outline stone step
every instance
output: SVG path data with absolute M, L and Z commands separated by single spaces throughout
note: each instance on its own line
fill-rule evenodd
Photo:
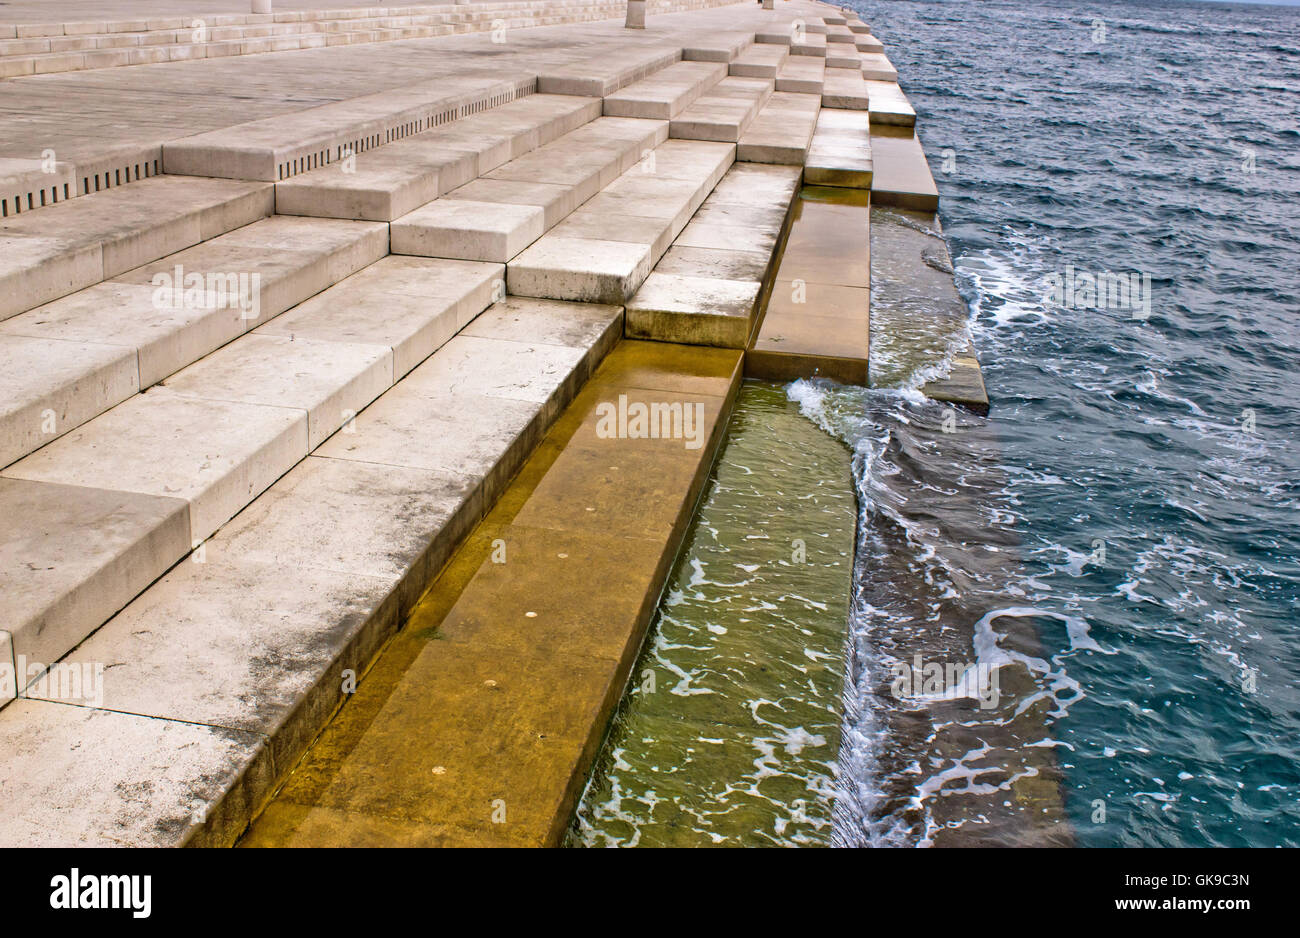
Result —
M 866 36 L 871 34 L 870 26 L 859 19 L 850 18 L 846 24 L 850 31 L 859 37 Z
M 671 120 L 728 75 L 728 67 L 725 63 L 684 61 L 669 66 L 604 98 L 603 111 L 604 116 L 664 120 Z
M 855 35 L 844 25 L 828 26 L 826 37 L 828 44 L 832 45 L 839 44 L 845 44 L 852 45 L 855 40 Z
M 753 346 L 746 354 L 746 376 L 782 382 L 819 376 L 863 386 L 867 380 L 871 295 L 870 193 L 864 190 L 806 187 L 800 194 Z
M 383 256 L 388 242 L 385 226 L 366 223 L 272 217 L 230 232 L 13 318 L 0 325 L 0 358 L 5 361 L 4 394 L 0 408 L 0 467 L 43 447 L 253 328 Z M 185 290 L 187 276 L 203 285 Z M 178 283 L 180 289 L 162 294 L 159 289 Z
M 775 83 L 775 91 L 820 95 L 823 93 L 826 64 L 824 60 L 802 56 L 789 58 L 780 68 Z
M 781 45 L 757 43 L 748 48 L 729 64 L 729 75 L 743 77 L 777 79 L 781 67 L 789 57 L 789 49 Z
M 861 58 L 861 69 L 863 77 L 868 80 L 898 83 L 898 72 L 883 53 L 862 53 Z
M 281 214 L 391 221 L 509 161 L 547 144 L 600 116 L 600 100 L 564 95 L 532 95 L 425 131 L 392 143 L 276 184 L 276 211 Z
M 44 573 L 38 583 L 25 586 L 18 566 L 7 566 L 0 576 L 14 647 L 34 660 L 53 662 L 106 620 L 132 596 L 228 521 L 256 496 L 340 428 L 349 428 L 356 414 L 437 349 L 505 291 L 501 265 L 387 257 L 255 331 L 245 335 L 170 377 L 162 386 L 133 397 L 4 471 L 0 484 L 0 501 L 13 500 L 16 518 L 32 532 L 1 541 L 22 546 Z M 42 519 L 26 513 L 59 498 L 74 507 Z M 311 222 L 315 227 L 361 224 L 344 222 Z
M 870 121 L 874 124 L 912 126 L 916 123 L 916 113 L 897 83 L 889 82 L 867 81 L 869 102 Z
M 912 128 L 886 125 L 874 125 L 871 134 L 873 173 L 871 188 L 873 204 L 894 206 L 929 212 L 937 211 L 939 198 L 937 188 L 924 151 Z
M 507 283 L 510 294 L 592 302 L 623 304 L 635 292 L 734 160 L 735 146 L 716 142 L 669 140 L 656 147 L 651 156 L 630 170 L 507 264 Z
M 774 92 L 739 141 L 736 161 L 784 164 L 802 166 L 806 160 L 820 110 L 821 98 L 817 95 Z
M 826 68 L 831 68 L 860 70 L 862 65 L 862 57 L 853 47 L 840 44 L 830 46 L 826 58 Z
M 273 212 L 274 191 L 266 184 L 204 178 L 160 176 L 10 217 L 0 220 L 0 321 L 12 316 L 263 217 Z
M 773 92 L 774 82 L 769 79 L 734 77 L 725 77 L 670 122 L 669 137 L 677 139 L 702 140 L 735 143 L 739 141 Z
M 843 26 L 846 22 L 846 17 L 842 14 L 830 14 L 822 17 L 822 22 L 829 26 Z
M 871 189 L 873 176 L 870 119 L 869 112 L 846 110 L 823 109 L 820 113 L 804 167 L 804 181 L 810 185 L 865 189 Z
M 393 222 L 390 239 L 394 253 L 484 261 L 507 262 L 640 160 L 667 136 L 667 125 L 664 121 L 602 117 L 527 155 L 508 162 L 492 172 Z
M 754 43 L 754 35 L 750 32 L 729 32 L 713 34 L 702 38 L 693 38 L 682 48 L 682 58 L 687 61 L 703 61 L 727 64 L 733 61 Z
M 278 182 L 366 151 L 508 102 L 531 93 L 534 79 L 521 73 L 513 78 L 467 76 L 413 84 L 182 138 L 163 145 L 163 169 L 168 173 Z
M 828 43 L 825 35 L 816 34 L 811 28 L 813 24 L 809 24 L 809 30 L 805 34 L 792 37 L 790 48 L 791 54 L 795 56 L 807 56 L 824 58 L 826 56 Z
M 741 378 L 740 351 L 625 341 L 611 352 L 483 522 L 469 537 L 399 633 L 240 843 L 245 846 L 559 846 L 610 718 L 618 704 L 723 434 Z M 680 415 L 678 433 L 609 432 L 608 410 L 619 408 Z M 510 822 L 499 822 L 502 796 Z
M 731 167 L 626 306 L 627 336 L 664 342 L 746 348 L 753 326 L 757 302 L 790 206 L 800 185 L 800 168 L 736 163 Z
M 866 54 L 883 54 L 884 50 L 883 44 L 873 36 L 869 35 L 856 35 L 855 47 L 858 52 Z
M 202 562 L 178 564 L 102 627 L 68 660 L 105 663 L 101 700 L 18 699 L 0 712 L 0 787 L 12 793 L 0 820 L 0 837 L 7 843 L 78 843 L 84 845 L 232 845 L 342 700 L 345 668 L 359 675 L 400 623 L 458 543 L 493 503 L 550 425 L 623 332 L 621 308 L 511 299 L 490 309 L 357 416 L 352 433 L 340 433 L 269 487 L 204 547 Z M 149 786 L 151 797 L 123 806 L 123 792 Z M 157 507 L 129 506 L 140 516 Z M 89 758 L 97 771 L 79 771 Z M 290 670 L 267 662 L 293 662 Z
M 667 45 L 657 45 L 641 50 L 622 48 L 617 56 L 595 56 L 580 63 L 564 65 L 540 71 L 536 78 L 536 90 L 540 93 L 606 97 L 629 85 L 670 66 L 681 59 L 681 47 Z
M 859 72 L 846 69 L 827 69 L 822 92 L 822 105 L 826 108 L 852 109 L 866 111 L 869 106 L 868 86 Z

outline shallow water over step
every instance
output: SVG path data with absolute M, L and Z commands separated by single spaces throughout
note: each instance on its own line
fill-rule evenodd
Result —
M 728 436 L 663 599 L 568 836 L 573 846 L 814 845 L 829 843 L 840 725 L 845 638 L 852 571 L 856 508 L 847 449 L 801 415 L 780 386 L 747 382 L 738 396 Z

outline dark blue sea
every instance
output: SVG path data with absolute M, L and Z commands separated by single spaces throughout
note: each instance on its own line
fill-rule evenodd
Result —
M 808 414 L 852 447 L 861 511 L 837 842 L 927 844 L 964 822 L 941 808 L 952 792 L 978 793 L 996 803 L 1028 769 L 1006 744 L 1009 722 L 1028 711 L 1043 731 L 1032 743 L 1054 754 L 1074 844 L 1082 846 L 1300 846 L 1300 231 L 1300 7 L 1182 2 L 852 1 L 897 67 L 942 196 L 940 211 L 992 404 L 987 419 L 963 414 L 956 432 L 941 432 L 945 410 L 906 388 L 868 391 L 800 381 L 789 391 Z M 892 661 L 922 629 L 952 632 L 977 660 L 1018 667 L 1034 682 L 1014 711 L 950 718 L 963 725 L 908 731 L 879 689 Z M 1051 284 L 1111 273 L 1149 280 L 1149 304 L 1063 296 Z M 1010 626 L 1033 626 L 1036 650 L 1006 639 Z M 984 843 L 1004 836 L 991 824 Z

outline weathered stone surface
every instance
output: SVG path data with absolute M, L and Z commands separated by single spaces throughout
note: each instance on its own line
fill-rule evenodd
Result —
M 507 262 L 545 232 L 544 211 L 537 206 L 462 200 L 437 200 L 393 222 L 390 231 L 391 249 L 394 253 L 480 261 Z
M 786 164 L 802 166 L 808 154 L 820 108 L 820 100 L 817 96 L 796 94 L 787 92 L 776 92 L 770 97 L 739 141 L 736 157 L 737 161 Z
M 739 348 L 744 348 L 748 340 L 755 305 L 761 285 L 754 281 L 736 281 L 656 272 L 650 275 L 627 305 L 627 334 L 633 338 L 647 338 L 660 341 Z
M 14 653 L 26 656 L 29 662 L 52 664 L 191 549 L 188 510 L 184 500 L 101 489 L 4 478 L 0 482 L 0 604 Z
M 727 75 L 727 65 L 715 62 L 683 61 L 656 72 L 650 77 L 625 87 L 604 98 L 603 111 L 605 116 L 670 120 Z
M 204 540 L 307 453 L 307 412 L 290 408 L 185 398 L 163 388 L 155 388 L 125 402 L 4 470 L 6 477 L 110 489 L 189 500 L 192 539 Z
M 874 203 L 931 212 L 937 210 L 939 197 L 937 187 L 920 143 L 910 128 L 897 128 L 886 125 L 873 126 L 871 139 L 873 171 L 871 189 Z
M 135 350 L 121 346 L 0 334 L 0 467 L 17 460 L 139 391 L 139 376 Z
M 224 799 L 233 805 L 247 800 L 246 789 L 267 781 L 271 770 L 259 735 L 231 730 L 34 700 L 18 700 L 0 712 L 0 749 L 6 756 L 0 763 L 0 837 L 8 845 L 40 847 L 179 846 L 203 829 L 205 815 L 209 829 L 226 830 L 229 843 L 242 825 L 223 811 L 209 817 L 208 808 Z M 245 824 L 249 812 L 234 812 Z
M 298 337 L 316 340 L 386 346 L 392 349 L 394 379 L 400 379 L 488 306 L 496 296 L 504 293 L 504 265 L 390 255 L 258 328 L 257 334 Z
M 251 334 L 243 337 L 167 379 L 164 386 L 175 395 L 214 401 L 231 401 L 300 409 L 308 414 L 308 452 L 316 447 L 393 384 L 392 352 L 389 346 L 323 341 L 292 335 Z

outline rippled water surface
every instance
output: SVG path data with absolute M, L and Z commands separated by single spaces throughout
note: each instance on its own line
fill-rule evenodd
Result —
M 739 393 L 728 436 L 638 663 L 576 817 L 568 842 L 588 846 L 813 846 L 829 844 L 842 713 L 843 652 L 850 596 L 856 512 L 847 449 L 807 421 L 779 387 L 748 382 Z
M 941 212 L 992 402 L 991 415 L 944 426 L 945 410 L 909 394 L 798 383 L 788 392 L 808 416 L 850 445 L 862 508 L 835 839 L 845 843 L 1068 842 L 1084 845 L 1300 845 L 1300 303 L 1300 9 L 1191 3 L 854 2 L 897 66 L 942 195 Z M 891 664 L 919 652 L 999 664 L 1009 686 L 999 709 L 899 702 L 881 691 Z M 1149 274 L 1151 312 L 1046 300 L 1052 276 L 1069 270 Z

